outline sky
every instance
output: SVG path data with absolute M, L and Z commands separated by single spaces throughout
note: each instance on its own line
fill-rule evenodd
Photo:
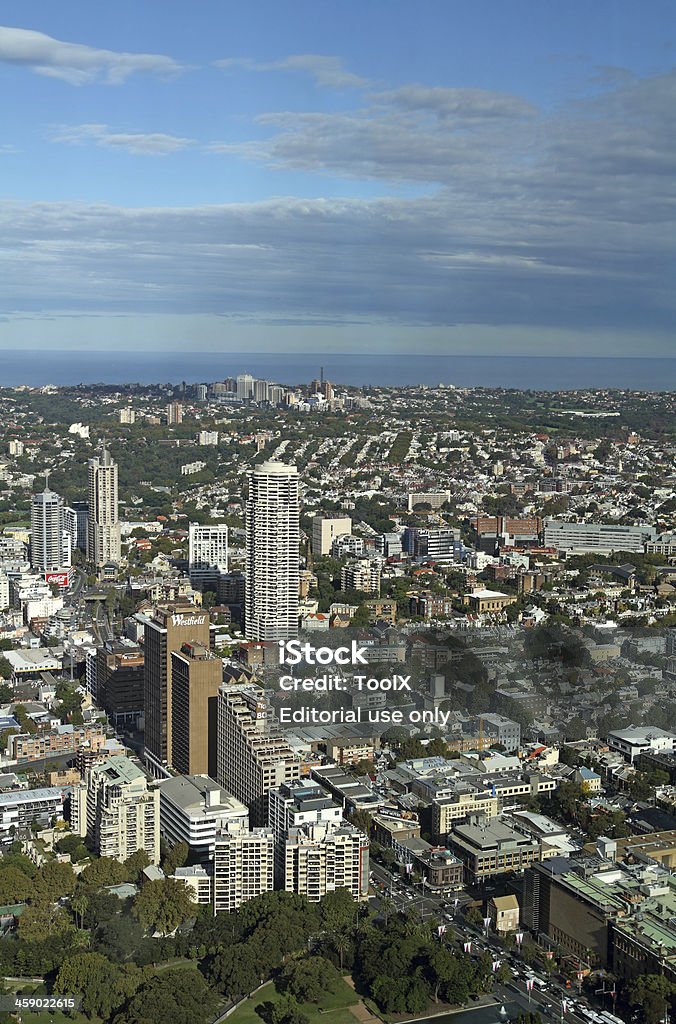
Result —
M 0 15 L 0 348 L 263 351 L 455 353 L 485 355 L 674 355 L 676 220 L 676 7 L 671 0 L 471 0 L 251 0 L 246 6 L 227 0 L 122 0 L 118 2 L 5 0 Z

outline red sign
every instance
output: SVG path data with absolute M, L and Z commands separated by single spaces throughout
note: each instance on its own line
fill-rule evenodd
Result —
M 49 584 L 53 584 L 63 588 L 68 587 L 70 580 L 68 571 L 52 571 L 45 573 L 45 581 Z

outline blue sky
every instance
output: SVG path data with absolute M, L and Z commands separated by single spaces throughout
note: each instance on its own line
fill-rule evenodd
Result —
M 0 83 L 3 101 L 0 152 L 0 346 L 211 349 L 400 351 L 617 355 L 671 355 L 674 317 L 676 94 L 676 10 L 672 2 L 556 2 L 423 0 L 415 5 L 391 0 L 231 4 L 225 0 L 125 2 L 114 4 L 5 2 L 0 31 Z

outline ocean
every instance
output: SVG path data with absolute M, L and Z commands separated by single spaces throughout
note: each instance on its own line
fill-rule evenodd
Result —
M 282 353 L 172 352 L 161 355 L 155 353 L 120 351 L 111 352 L 26 350 L 0 350 L 0 387 L 51 385 L 210 382 L 246 372 L 281 384 L 298 385 L 319 377 L 322 366 L 325 378 L 339 385 L 363 386 L 446 385 L 544 391 L 595 389 L 617 389 L 643 391 L 672 391 L 676 389 L 676 358 L 610 358 L 370 354 Z

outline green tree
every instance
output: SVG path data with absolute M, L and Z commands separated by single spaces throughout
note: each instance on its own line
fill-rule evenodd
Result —
M 629 1004 L 639 1010 L 643 1024 L 658 1024 L 665 1018 L 665 1012 L 676 993 L 676 986 L 663 975 L 647 974 L 634 979 L 627 987 L 626 994 Z
M 144 972 L 134 965 L 128 965 L 123 969 L 98 952 L 81 952 L 65 959 L 60 968 L 54 983 L 54 992 L 79 996 L 82 1000 L 82 1008 L 89 1017 L 98 1017 L 104 1020 L 111 1020 L 113 1015 L 136 990 L 144 980 Z
M 340 888 L 326 894 L 320 902 L 320 912 L 322 923 L 339 955 L 340 967 L 342 972 L 345 950 L 356 928 L 358 907 L 354 900 L 350 891 L 346 888 Z
M 94 860 L 85 867 L 79 877 L 80 885 L 89 890 L 98 890 L 110 886 L 118 885 L 128 880 L 128 871 L 122 863 L 112 858 L 102 857 Z
M 248 954 L 246 943 L 240 943 L 220 951 L 211 958 L 207 966 L 207 975 L 209 979 L 219 992 L 234 1002 L 250 994 L 260 984 L 263 979 L 260 965 L 252 961 Z
M 180 841 L 172 846 L 162 861 L 162 869 L 166 875 L 171 875 L 175 872 L 176 868 L 184 866 L 187 861 L 189 853 L 189 848 L 186 842 Z
M 20 940 L 35 943 L 42 942 L 54 936 L 66 934 L 74 930 L 67 912 L 42 897 L 34 900 L 26 908 L 19 919 L 18 934 Z
M 34 896 L 35 888 L 33 880 L 17 867 L 1 865 L 0 870 L 0 904 L 5 905 L 23 902 Z
M 124 862 L 124 866 L 127 870 L 129 879 L 132 883 L 138 881 L 144 869 L 150 865 L 150 858 L 145 850 L 139 849 L 129 856 Z
M 168 878 L 163 880 L 154 880 L 144 884 L 134 902 L 132 908 L 132 912 L 146 932 L 158 932 L 163 935 L 171 933 L 185 920 L 194 913 L 195 908 L 185 885 L 180 881 Z
M 320 956 L 312 956 L 299 960 L 293 961 L 284 967 L 277 981 L 277 986 L 279 990 L 292 996 L 301 1003 L 319 1003 L 323 995 L 336 991 L 340 977 L 332 963 Z
M 122 1017 L 115 1020 L 114 1024 L 151 1024 L 170 1021 L 174 1024 L 205 1024 L 213 1014 L 214 1001 L 205 981 L 196 969 L 180 967 L 160 973 L 143 984 L 131 999 Z
M 36 890 L 42 894 L 51 901 L 55 902 L 65 896 L 72 895 L 75 889 L 76 876 L 70 863 L 63 863 L 56 861 L 49 861 L 42 866 L 36 879 Z

